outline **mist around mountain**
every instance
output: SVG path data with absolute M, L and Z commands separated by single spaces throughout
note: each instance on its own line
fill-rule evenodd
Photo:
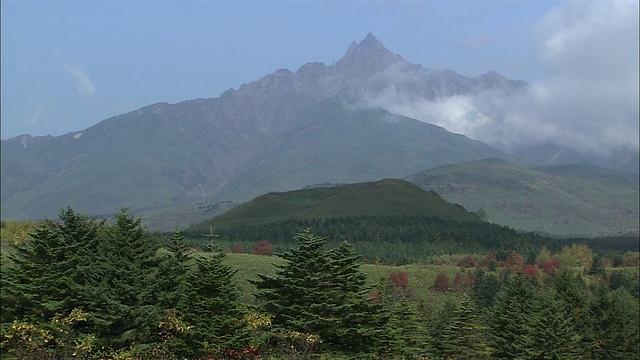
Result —
M 2 218 L 32 218 L 53 217 L 59 209 L 71 203 L 77 210 L 97 214 L 109 214 L 123 205 L 137 212 L 202 201 L 235 200 L 247 200 L 264 192 L 287 190 L 315 183 L 336 181 L 353 182 L 405 176 L 422 168 L 445 163 L 501 155 L 485 145 L 408 119 L 395 120 L 387 113 L 368 108 L 358 102 L 364 94 L 379 91 L 387 87 L 390 72 L 421 71 L 419 66 L 411 65 L 385 48 L 374 36 L 370 34 L 362 41 L 351 45 L 342 59 L 330 67 L 320 63 L 310 63 L 293 72 L 281 69 L 254 82 L 227 91 L 217 98 L 192 100 L 176 104 L 159 103 L 105 120 L 87 129 L 57 137 L 33 137 L 26 135 L 2 141 Z M 427 82 L 415 90 L 428 96 L 439 94 L 474 93 L 482 86 L 481 82 L 454 73 L 425 71 Z M 438 145 L 469 143 L 471 152 L 438 160 L 442 151 Z M 425 134 L 432 131 L 440 132 L 439 136 L 455 138 L 452 142 L 443 138 L 437 146 L 415 136 L 406 140 L 405 134 Z M 307 144 L 306 135 L 318 135 L 312 138 L 323 146 L 301 150 L 294 147 Z M 319 103 L 338 96 L 343 104 L 357 104 L 353 107 L 336 104 L 324 107 Z M 346 124 L 331 123 L 341 111 L 352 113 L 337 118 L 360 119 Z M 309 172 L 308 163 L 323 164 L 324 169 Z M 297 154 L 286 166 L 282 166 L 287 154 Z M 397 161 L 406 153 L 411 154 L 408 160 Z M 333 149 L 332 157 L 322 150 Z M 340 174 L 348 166 L 350 173 Z M 313 154 L 314 160 L 302 154 Z M 335 146 L 342 146 L 338 154 Z M 377 158 L 383 152 L 387 157 Z
M 431 124 L 385 110 L 375 101 L 399 96 L 408 101 L 421 100 L 434 102 L 498 94 L 513 96 L 526 93 L 527 83 L 508 79 L 493 71 L 472 79 L 448 70 L 435 70 L 412 64 L 386 48 L 370 33 L 363 41 L 352 43 L 342 58 L 333 64 L 309 63 L 294 71 L 280 69 L 258 80 L 227 91 L 215 98 L 190 100 L 176 104 L 159 103 L 107 119 L 89 128 L 57 137 L 33 137 L 25 135 L 2 141 L 1 186 L 1 218 L 26 219 L 54 218 L 61 208 L 72 205 L 76 210 L 101 216 L 111 214 L 124 205 L 136 214 L 162 213 L 161 219 L 171 218 L 166 209 L 184 209 L 192 203 L 202 207 L 247 201 L 267 192 L 291 190 L 322 183 L 351 183 L 403 177 L 438 166 L 488 158 L 502 158 L 520 164 L 540 163 L 541 157 L 529 152 L 531 163 L 482 143 Z M 190 212 L 186 211 L 183 216 L 167 226 L 183 225 Z

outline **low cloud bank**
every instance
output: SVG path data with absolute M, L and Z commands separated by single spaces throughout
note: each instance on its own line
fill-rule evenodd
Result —
M 388 111 L 432 123 L 511 152 L 530 147 L 547 144 L 573 148 L 585 153 L 603 155 L 612 154 L 624 149 L 638 149 L 639 130 L 638 43 L 638 1 L 619 0 L 607 2 L 568 1 L 553 9 L 537 26 L 533 32 L 534 40 L 538 47 L 543 72 L 540 78 L 532 81 L 529 86 L 521 91 L 509 94 L 498 91 L 486 91 L 474 96 L 463 95 L 429 100 L 411 98 L 407 93 L 390 88 L 367 99 L 369 104 L 384 108 Z

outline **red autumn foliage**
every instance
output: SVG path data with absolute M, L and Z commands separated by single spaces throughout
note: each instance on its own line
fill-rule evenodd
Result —
M 488 267 L 490 263 L 494 263 L 496 264 L 498 263 L 497 256 L 494 254 L 487 254 L 480 263 L 480 267 Z
M 543 268 L 546 274 L 550 275 L 554 273 L 556 269 L 558 269 L 562 267 L 562 265 L 559 259 L 557 258 L 553 258 L 553 260 L 544 265 Z
M 438 292 L 446 291 L 450 289 L 449 285 L 449 281 L 445 273 L 439 273 L 436 279 L 432 288 L 435 291 L 440 291 Z
M 522 272 L 525 276 L 530 277 L 538 277 L 541 275 L 540 274 L 536 265 L 531 264 L 527 264 L 522 267 Z
M 459 292 L 470 290 L 471 286 L 475 280 L 475 276 L 460 272 L 456 276 L 453 283 L 453 287 L 454 291 Z
M 476 262 L 475 261 L 471 256 L 467 255 L 468 256 L 464 256 L 460 261 L 459 260 L 457 265 L 464 268 L 471 268 L 476 266 Z
M 272 244 L 265 240 L 260 240 L 255 246 L 252 253 L 256 255 L 271 256 L 272 254 Z
M 405 288 L 408 286 L 409 280 L 405 272 L 401 272 L 399 273 L 394 273 L 390 274 L 388 278 L 391 284 L 396 288 Z
M 524 263 L 524 258 L 514 250 L 508 254 L 508 255 L 505 261 L 502 262 L 501 266 L 509 269 L 513 271 L 514 271 L 520 268 Z
M 242 245 L 234 245 L 233 249 L 232 250 L 233 253 L 244 253 L 244 250 Z
M 379 290 L 374 290 L 370 295 L 371 297 L 370 302 L 375 303 L 379 303 L 380 301 L 380 295 L 378 291 Z

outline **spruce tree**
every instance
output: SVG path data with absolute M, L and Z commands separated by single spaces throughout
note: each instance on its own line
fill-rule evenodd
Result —
M 181 231 L 176 229 L 172 234 L 166 246 L 167 254 L 163 255 L 158 266 L 153 285 L 153 291 L 148 294 L 153 298 L 149 301 L 156 303 L 159 308 L 163 310 L 170 309 L 176 309 L 178 304 L 185 293 L 185 277 L 189 268 L 188 261 L 193 250 L 188 245 Z
M 223 263 L 225 255 L 221 253 L 209 253 L 195 258 L 197 267 L 187 273 L 185 279 L 184 295 L 178 305 L 178 313 L 189 329 L 180 336 L 182 340 L 177 350 L 180 355 L 189 358 L 199 358 L 206 355 L 213 355 L 229 349 L 240 349 L 247 345 L 250 338 L 250 329 L 242 320 L 243 312 L 239 304 L 239 295 L 235 288 L 233 277 L 236 271 L 229 266 Z
M 46 322 L 54 316 L 68 314 L 75 308 L 85 308 L 89 294 L 88 283 L 92 273 L 91 268 L 96 264 L 95 248 L 98 242 L 97 235 L 98 223 L 92 218 L 75 212 L 69 207 L 59 213 L 60 221 L 45 220 L 42 224 L 37 226 L 25 244 L 17 244 L 15 253 L 9 255 L 10 262 L 3 268 L 2 285 L 3 323 L 18 319 L 30 319 L 37 322 Z
M 585 358 L 580 353 L 580 337 L 576 328 L 576 322 L 572 314 L 565 311 L 564 304 L 554 289 L 550 289 L 538 295 L 539 299 L 537 312 L 539 316 L 533 317 L 533 327 L 535 343 L 534 349 L 535 359 L 574 359 Z
M 535 290 L 521 274 L 515 272 L 498 293 L 492 313 L 491 331 L 492 339 L 492 346 L 495 350 L 494 357 L 508 359 L 532 359 L 535 355 L 535 337 L 534 324 L 540 322 L 537 311 L 539 307 Z
M 640 338 L 638 304 L 637 300 L 626 294 L 615 291 L 609 291 L 605 284 L 596 287 L 594 300 L 591 304 L 591 316 L 593 323 L 594 340 L 589 350 L 593 359 L 628 359 L 637 358 L 640 353 Z
M 98 276 L 93 287 L 91 311 L 97 333 L 108 345 L 117 348 L 147 342 L 156 331 L 161 311 L 155 306 L 149 293 L 152 289 L 153 274 L 157 265 L 156 248 L 151 241 L 148 232 L 141 223 L 141 219 L 131 216 L 125 208 L 115 214 L 116 222 L 105 227 L 100 235 L 100 242 L 98 248 L 100 259 L 97 269 Z
M 252 281 L 260 291 L 255 296 L 260 302 L 263 310 L 273 316 L 273 323 L 286 329 L 303 333 L 319 335 L 323 341 L 338 349 L 346 351 L 365 352 L 376 351 L 378 346 L 385 343 L 385 325 L 388 319 L 382 315 L 380 305 L 370 301 L 367 295 L 370 291 L 365 285 L 365 276 L 360 272 L 352 246 L 345 243 L 333 250 L 328 251 L 322 250 L 327 239 L 314 235 L 308 228 L 294 237 L 299 247 L 278 255 L 288 262 L 280 266 L 275 276 L 259 275 L 260 280 Z
M 454 314 L 454 322 L 445 330 L 443 342 L 445 350 L 444 354 L 446 358 L 457 359 L 490 359 L 492 351 L 488 343 L 487 328 L 482 324 L 478 318 L 473 304 L 469 296 L 465 294 L 458 308 Z

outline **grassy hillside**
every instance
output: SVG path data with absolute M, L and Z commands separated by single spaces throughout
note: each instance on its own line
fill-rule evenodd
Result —
M 350 216 L 375 215 L 418 215 L 433 216 L 462 221 L 478 221 L 477 215 L 468 212 L 462 207 L 448 203 L 435 193 L 426 191 L 404 180 L 386 179 L 381 181 L 324 187 L 318 187 L 279 193 L 271 193 L 260 196 L 223 214 L 206 221 L 189 230 L 206 232 L 212 226 L 217 229 L 244 226 L 258 225 L 288 220 Z
M 613 234 L 638 231 L 639 206 L 638 179 L 630 175 L 587 165 L 572 165 L 534 168 L 530 169 L 499 159 L 486 159 L 443 166 L 415 174 L 406 179 L 424 189 L 437 192 L 447 201 L 460 204 L 472 211 L 483 209 L 486 213 L 489 221 L 517 229 L 563 235 L 576 234 Z
M 368 284 L 373 287 L 393 273 L 405 272 L 409 280 L 409 285 L 417 298 L 435 300 L 439 305 L 448 299 L 460 295 L 452 292 L 442 293 L 434 292 L 431 288 L 440 272 L 445 273 L 452 281 L 461 268 L 453 265 L 435 265 L 413 264 L 398 266 L 390 266 L 370 264 L 361 264 L 361 270 L 367 277 Z M 261 256 L 249 254 L 240 254 L 228 253 L 226 260 L 231 267 L 238 270 L 235 276 L 243 301 L 250 303 L 254 301 L 253 295 L 256 290 L 255 286 L 249 283 L 248 279 L 258 279 L 258 274 L 274 275 L 277 270 L 276 265 L 285 264 L 284 260 L 275 256 Z

